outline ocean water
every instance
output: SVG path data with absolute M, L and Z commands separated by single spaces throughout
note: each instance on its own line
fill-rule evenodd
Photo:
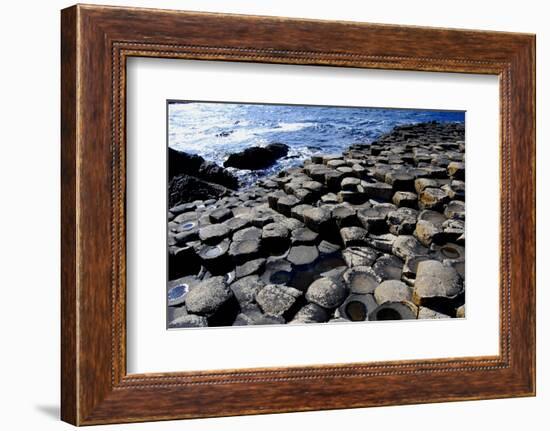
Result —
M 252 183 L 260 177 L 277 172 L 284 168 L 298 165 L 313 154 L 339 154 L 353 143 L 369 143 L 398 125 L 430 121 L 451 122 L 464 122 L 465 116 L 463 111 L 442 111 L 401 109 L 284 105 L 199 102 L 170 102 L 168 106 L 168 145 L 173 148 L 201 156 L 220 165 L 224 162 L 231 153 L 238 152 L 250 146 L 264 146 L 273 142 L 280 142 L 290 146 L 289 155 L 267 170 L 254 172 L 231 169 L 240 179 L 244 185 Z

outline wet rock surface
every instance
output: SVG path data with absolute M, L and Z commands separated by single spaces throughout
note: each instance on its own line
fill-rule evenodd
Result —
M 290 168 L 259 180 L 253 186 L 239 190 L 229 171 L 193 156 L 176 154 L 169 167 L 171 182 L 169 190 L 168 235 L 169 283 L 167 287 L 169 327 L 175 328 L 386 320 L 451 318 L 465 316 L 464 265 L 465 216 L 464 195 L 464 125 L 451 123 L 423 123 L 398 127 L 371 143 L 351 145 L 343 154 L 313 156 L 300 167 Z M 258 158 L 258 147 L 232 156 L 228 166 L 237 165 L 253 170 L 269 166 L 278 158 L 287 156 L 288 147 L 277 144 L 259 149 L 271 153 L 267 159 Z
M 288 146 L 280 143 L 273 143 L 263 147 L 254 147 L 248 148 L 239 153 L 231 154 L 224 164 L 225 167 L 232 167 L 240 169 L 257 170 L 267 168 L 274 164 L 276 160 L 287 155 L 288 151 Z
M 230 194 L 232 190 L 236 190 L 239 185 L 238 179 L 227 170 L 219 166 L 212 162 L 207 161 L 200 156 L 189 154 L 169 147 L 169 164 L 168 169 L 169 177 L 168 196 L 169 206 L 174 207 L 182 203 L 186 203 L 198 200 L 205 200 L 213 198 L 218 198 Z

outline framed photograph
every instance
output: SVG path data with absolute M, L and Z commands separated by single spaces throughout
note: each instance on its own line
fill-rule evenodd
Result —
M 527 396 L 535 395 L 535 39 L 534 35 L 157 10 L 81 5 L 62 10 L 62 398 L 61 419 L 76 425 L 99 424 Z

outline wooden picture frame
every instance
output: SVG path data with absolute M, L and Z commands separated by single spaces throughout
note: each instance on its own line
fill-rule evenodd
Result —
M 62 237 L 61 416 L 64 421 L 80 425 L 360 407 L 525 396 L 535 395 L 535 35 L 356 23 L 78 5 L 62 11 L 61 41 L 62 175 Z M 492 357 L 469 357 L 338 365 L 128 375 L 126 371 L 125 274 L 125 63 L 130 56 L 309 65 L 325 65 L 360 68 L 493 74 L 500 77 L 501 216 L 500 221 L 500 355 Z

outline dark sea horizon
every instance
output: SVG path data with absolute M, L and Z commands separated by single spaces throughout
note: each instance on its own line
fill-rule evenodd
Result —
M 302 163 L 314 154 L 339 154 L 352 144 L 369 143 L 399 125 L 432 121 L 465 123 L 465 113 L 461 111 L 426 110 L 383 108 L 344 107 L 202 102 L 172 102 L 168 103 L 168 145 L 172 148 L 201 156 L 222 166 L 229 155 L 252 146 L 264 146 L 274 142 L 284 143 L 289 146 L 289 154 L 267 170 L 253 172 L 229 168 L 239 177 L 243 185 L 251 184 L 259 178 Z

